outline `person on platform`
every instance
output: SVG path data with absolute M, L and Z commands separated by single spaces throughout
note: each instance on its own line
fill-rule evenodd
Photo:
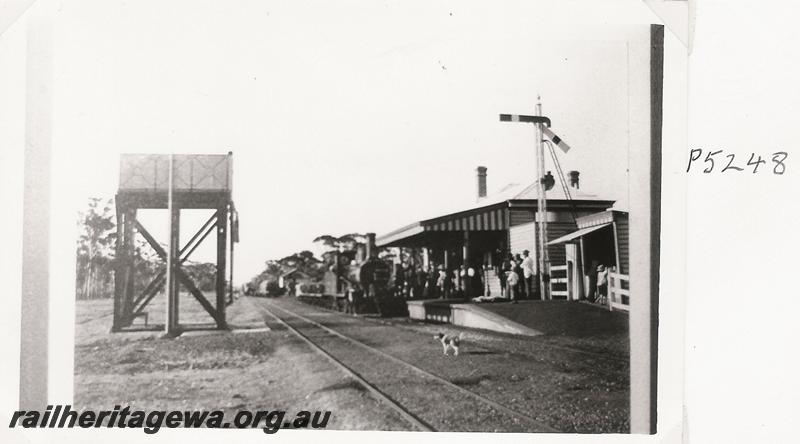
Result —
M 474 267 L 471 266 L 466 269 L 465 274 L 465 285 L 464 283 L 465 291 L 465 297 L 470 299 L 478 294 L 481 287 L 480 281 L 480 277 L 476 271 Z
M 454 297 L 458 297 L 459 283 L 458 268 L 453 269 L 448 271 L 446 278 L 447 296 L 449 298 Z
M 465 265 L 461 265 L 459 269 L 459 297 L 468 297 L 470 282 L 469 276 L 467 274 L 467 268 Z
M 425 296 L 427 298 L 434 298 L 438 297 L 437 288 L 437 284 L 438 274 L 434 263 L 431 263 L 429 267 L 427 275 L 426 290 L 427 292 Z
M 409 263 L 405 263 L 404 275 L 405 279 L 404 286 L 404 298 L 409 299 L 413 297 L 413 290 L 415 278 L 415 273 L 413 264 Z
M 515 265 L 514 270 L 517 274 L 518 278 L 518 281 L 516 290 L 516 294 L 518 299 L 522 298 L 524 295 L 524 285 L 523 278 L 522 259 L 521 254 L 517 253 L 514 258 Z
M 502 296 L 506 296 L 506 288 L 507 284 L 506 279 L 506 272 L 510 264 L 504 259 L 497 268 L 497 274 L 500 284 L 500 291 Z
M 525 292 L 526 299 L 533 299 L 534 293 L 534 275 L 535 271 L 533 258 L 529 254 L 529 250 L 524 250 L 523 253 L 522 265 L 523 279 L 523 284 Z
M 438 292 L 439 298 L 447 298 L 447 282 L 448 278 L 447 274 L 442 265 L 439 265 L 438 273 L 436 281 L 436 285 Z
M 427 277 L 423 267 L 419 266 L 416 272 L 416 282 L 414 294 L 414 299 L 424 298 L 424 290 Z
M 519 282 L 519 276 L 514 269 L 515 268 L 510 268 L 506 273 L 506 279 L 507 283 L 506 287 L 507 291 L 506 296 L 512 303 L 517 303 L 517 290 Z
M 403 264 L 396 264 L 395 267 L 395 280 L 394 284 L 395 292 L 395 297 L 402 297 L 405 281 L 405 272 Z
M 459 286 L 458 267 L 448 271 L 447 279 L 448 295 L 449 298 L 455 298 L 459 297 L 458 294 L 459 290 Z
M 608 270 L 603 264 L 599 264 L 597 268 L 597 297 L 596 295 L 598 301 L 607 301 L 608 272 Z
M 590 266 L 586 270 L 586 274 L 588 277 L 589 282 L 588 289 L 588 293 L 585 298 L 590 302 L 595 302 L 597 298 L 597 269 L 599 266 L 599 260 L 592 260 Z

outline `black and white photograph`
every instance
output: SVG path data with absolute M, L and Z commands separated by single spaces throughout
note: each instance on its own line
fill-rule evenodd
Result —
M 16 122 L 25 148 L 24 172 L 40 179 L 15 185 L 26 208 L 20 234 L 23 295 L 33 295 L 21 303 L 21 407 L 11 418 L 12 426 L 134 428 L 152 436 L 173 429 L 254 429 L 270 435 L 302 430 L 524 433 L 529 434 L 654 434 L 659 432 L 659 393 L 659 325 L 662 177 L 665 95 L 686 96 L 685 89 L 664 87 L 665 49 L 679 40 L 640 2 L 615 2 L 603 18 L 590 6 L 578 14 L 553 2 L 351 1 L 255 2 L 48 1 L 31 7 L 23 27 L 13 25 L 0 48 L 0 60 L 23 60 L 2 76 L 28 86 L 5 92 L 26 110 Z M 56 383 L 54 358 L 70 383 Z M 25 332 L 42 331 L 48 342 Z

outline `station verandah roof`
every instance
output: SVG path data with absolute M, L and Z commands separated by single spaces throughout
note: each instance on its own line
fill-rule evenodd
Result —
M 526 185 L 522 184 L 509 184 L 493 195 L 481 198 L 474 205 L 465 205 L 461 211 L 448 212 L 444 215 L 418 221 L 380 236 L 376 240 L 378 246 L 383 247 L 428 247 L 446 242 L 450 240 L 462 240 L 460 239 L 449 239 L 448 232 L 477 231 L 501 231 L 508 228 L 506 209 L 511 199 L 530 198 L 532 191 L 536 189 L 536 183 Z
M 379 236 L 376 240 L 377 247 L 410 247 L 408 248 L 447 246 L 456 245 L 463 241 L 463 232 L 501 232 L 509 229 L 510 225 L 508 210 L 512 208 L 524 208 L 532 211 L 536 211 L 538 201 L 526 199 L 512 200 L 416 222 Z M 548 207 L 557 210 L 568 211 L 576 205 L 580 206 L 584 211 L 586 206 L 601 208 L 612 204 L 614 201 L 578 201 L 548 200 Z
M 508 208 L 527 208 L 534 211 L 538 208 L 537 197 L 539 184 L 535 182 L 527 184 L 513 183 L 505 186 L 495 194 L 479 199 L 477 203 L 462 210 L 412 223 L 380 236 L 376 240 L 377 247 L 408 247 L 413 248 L 422 247 L 453 246 L 463 242 L 463 232 L 499 232 L 508 230 L 510 224 Z M 557 187 L 548 191 L 547 202 L 550 209 L 569 209 L 576 205 L 601 208 L 605 208 L 613 204 L 613 201 L 603 200 L 579 190 L 572 190 L 568 196 L 564 190 Z
M 463 241 L 463 231 L 502 231 L 508 229 L 507 212 L 508 202 L 500 202 L 481 207 L 416 222 L 380 236 L 376 241 L 378 247 L 432 247 L 440 244 L 447 245 Z
M 575 241 L 582 237 L 587 235 L 598 230 L 611 226 L 611 223 L 606 223 L 604 224 L 596 225 L 589 227 L 580 229 L 551 241 L 546 245 L 554 245 L 566 243 Z

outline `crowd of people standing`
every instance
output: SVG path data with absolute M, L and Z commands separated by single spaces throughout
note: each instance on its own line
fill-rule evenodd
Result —
M 539 293 L 534 261 L 527 249 L 520 254 L 513 255 L 509 254 L 495 267 L 483 266 L 462 265 L 448 269 L 442 264 L 431 263 L 426 267 L 406 263 L 395 270 L 394 285 L 396 296 L 408 299 L 463 298 L 470 299 L 481 296 L 492 296 L 514 301 L 521 299 L 537 299 Z M 494 275 L 499 278 L 501 295 L 491 295 L 491 287 L 487 281 L 488 270 L 494 271 Z
M 396 295 L 409 299 L 460 298 L 471 298 L 483 294 L 484 282 L 484 273 L 482 268 L 462 265 L 448 270 L 441 264 L 431 263 L 426 267 L 405 264 L 396 271 L 394 284 Z
M 538 280 L 536 274 L 534 261 L 528 250 L 524 250 L 522 255 L 518 254 L 514 255 L 508 254 L 499 266 L 498 275 L 500 279 L 501 290 L 503 297 L 514 302 L 520 299 L 538 299 Z

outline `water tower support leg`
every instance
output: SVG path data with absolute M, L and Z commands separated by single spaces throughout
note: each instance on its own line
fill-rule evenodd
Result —
M 226 303 L 225 299 L 226 287 L 226 258 L 227 224 L 228 220 L 227 215 L 227 204 L 219 207 L 217 211 L 217 262 L 216 285 L 216 313 L 217 327 L 221 329 L 227 328 L 226 321 Z
M 168 273 L 167 292 L 167 335 L 174 336 L 178 334 L 180 329 L 179 312 L 179 302 L 180 288 L 178 274 L 180 268 L 179 259 L 180 242 L 179 238 L 180 216 L 180 208 L 172 208 L 170 223 L 171 236 L 169 248 L 167 253 L 172 258 L 169 262 L 172 268 L 171 273 Z

